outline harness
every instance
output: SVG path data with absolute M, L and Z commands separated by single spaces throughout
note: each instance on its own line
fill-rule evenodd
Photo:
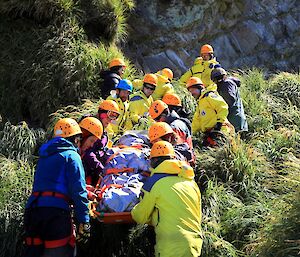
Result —
M 73 247 L 75 247 L 75 243 L 76 239 L 75 229 L 72 222 L 71 223 L 71 234 L 68 236 L 64 238 L 56 240 L 43 240 L 39 237 L 26 237 L 24 240 L 26 245 L 29 246 L 42 246 L 42 245 L 46 248 L 56 248 L 64 246 L 68 244 L 72 246 Z M 46 191 L 42 192 L 34 192 L 31 194 L 37 198 L 31 203 L 31 206 L 36 205 L 39 198 L 40 197 L 55 197 L 63 199 L 70 205 L 71 203 L 71 199 L 67 196 L 61 193 L 50 191 Z

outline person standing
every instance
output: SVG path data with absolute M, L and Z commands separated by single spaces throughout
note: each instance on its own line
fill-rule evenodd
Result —
M 206 44 L 201 47 L 200 52 L 200 57 L 196 58 L 193 66 L 187 71 L 181 77 L 179 81 L 184 87 L 189 79 L 189 78 L 194 77 L 200 78 L 203 83 L 204 87 L 210 90 L 214 91 L 216 90 L 216 86 L 213 82 L 210 77 L 212 69 L 217 68 L 215 67 L 220 67 L 220 65 L 217 61 L 215 56 L 214 55 L 214 50 L 212 46 L 208 44 Z
M 217 90 L 220 96 L 222 96 L 228 105 L 229 109 L 229 113 L 227 117 L 229 121 L 234 127 L 236 132 L 248 131 L 248 125 L 244 111 L 242 100 L 240 96 L 239 88 L 240 84 L 240 79 L 233 77 L 227 77 L 227 72 L 222 68 L 217 68 L 211 71 L 211 78 L 217 86 Z
M 200 190 L 194 180 L 194 170 L 185 162 L 179 161 L 174 159 L 174 149 L 170 143 L 165 141 L 159 141 L 152 146 L 150 154 L 150 164 L 153 169 L 151 175 L 145 182 L 142 189 L 141 200 L 131 211 L 132 218 L 139 224 L 144 224 L 148 223 L 154 227 L 156 235 L 155 257 L 196 257 L 200 256 L 202 245 L 201 222 L 201 201 Z
M 101 71 L 100 76 L 103 80 L 103 82 L 101 86 L 101 95 L 103 99 L 105 99 L 110 95 L 112 90 L 115 90 L 115 88 L 119 82 L 121 80 L 125 70 L 126 66 L 124 60 L 120 58 L 113 58 L 109 63 L 109 70 L 107 70 Z
M 33 189 L 25 208 L 24 222 L 25 230 L 25 243 L 26 245 L 24 257 L 70 257 L 74 256 L 75 241 L 74 230 L 74 226 L 72 222 L 70 205 L 74 206 L 75 217 L 78 224 L 78 241 L 86 242 L 90 236 L 89 212 L 84 170 L 80 156 L 78 152 L 80 145 L 82 132 L 77 122 L 70 118 L 62 118 L 55 124 L 53 138 L 41 146 L 39 153 L 39 159 L 34 176 Z

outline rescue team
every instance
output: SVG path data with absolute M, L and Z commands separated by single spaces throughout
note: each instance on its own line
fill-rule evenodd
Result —
M 179 257 L 200 256 L 202 244 L 201 227 L 201 198 L 199 189 L 194 180 L 195 155 L 193 150 L 192 135 L 200 131 L 204 134 L 202 147 L 217 147 L 227 142 L 236 133 L 247 131 L 247 123 L 239 91 L 240 81 L 236 78 L 227 76 L 227 73 L 216 60 L 212 46 L 203 44 L 200 51 L 200 57 L 196 58 L 194 65 L 179 79 L 180 85 L 185 86 L 198 103 L 192 122 L 188 119 L 189 115 L 183 108 L 180 97 L 175 93 L 172 85 L 173 73 L 169 68 L 165 68 L 155 74 L 146 74 L 142 80 L 135 80 L 133 84 L 129 80 L 122 78 L 126 67 L 124 61 L 118 58 L 111 60 L 108 70 L 101 73 L 103 79 L 102 96 L 106 98 L 100 105 L 96 116 L 86 116 L 77 122 L 70 118 L 59 119 L 54 128 L 53 138 L 41 146 L 39 153 L 39 160 L 35 172 L 32 192 L 26 204 L 24 220 L 26 249 L 23 257 L 69 257 L 74 256 L 75 242 L 86 243 L 90 236 L 90 222 L 88 202 L 96 197 L 91 192 L 87 193 L 86 184 L 95 184 L 102 173 L 105 162 L 105 149 L 112 146 L 112 137 L 131 129 L 143 119 L 150 121 L 149 137 L 152 145 L 150 156 L 151 175 L 146 181 L 142 189 L 140 202 L 131 211 L 133 220 L 141 224 L 149 224 L 155 227 L 156 239 L 155 254 L 160 257 L 175 256 Z M 72 221 L 70 205 L 73 205 L 77 227 L 76 231 Z M 133 85 L 137 89 L 133 94 Z

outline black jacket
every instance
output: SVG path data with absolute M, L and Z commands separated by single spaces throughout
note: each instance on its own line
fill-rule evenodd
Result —
M 116 85 L 118 84 L 121 79 L 121 77 L 116 73 L 109 70 L 105 70 L 107 71 L 102 71 L 100 74 L 100 76 L 103 80 L 100 87 L 101 93 L 102 98 L 105 99 L 110 95 L 110 91 L 113 90 L 115 90 Z

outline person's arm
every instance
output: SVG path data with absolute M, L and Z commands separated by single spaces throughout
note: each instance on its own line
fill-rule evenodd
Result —
M 216 112 L 217 118 L 217 123 L 224 123 L 227 118 L 228 114 L 228 106 L 227 104 L 222 97 L 214 93 L 211 93 L 206 99 Z
M 199 105 L 197 105 L 196 110 L 193 117 L 192 124 L 192 134 L 194 134 L 200 131 L 201 131 L 201 121 L 200 116 Z
M 132 217 L 137 223 L 141 224 L 145 224 L 150 222 L 152 213 L 153 213 L 155 207 L 155 203 L 156 199 L 155 194 L 152 190 L 149 192 L 146 191 L 142 189 L 143 195 L 144 193 L 142 200 L 132 209 L 131 213 Z
M 235 103 L 237 95 L 237 88 L 235 84 L 231 82 L 225 82 L 220 88 L 220 90 L 218 90 L 219 93 L 223 98 L 228 105 L 231 106 Z
M 184 86 L 185 87 L 188 80 L 191 76 L 193 76 L 191 69 L 188 70 L 183 74 L 179 80 L 180 85 Z
M 130 102 L 128 112 L 129 110 L 129 117 L 133 124 L 137 124 L 138 123 L 140 118 L 139 111 L 140 111 L 139 104 L 140 101 L 138 100 L 136 101 L 134 101 Z
M 74 203 L 75 209 L 75 214 L 76 218 L 79 223 L 85 223 L 89 222 L 89 216 L 88 203 L 86 186 L 84 169 L 79 155 L 74 152 L 67 158 L 66 169 L 67 184 L 69 196 L 70 196 Z

